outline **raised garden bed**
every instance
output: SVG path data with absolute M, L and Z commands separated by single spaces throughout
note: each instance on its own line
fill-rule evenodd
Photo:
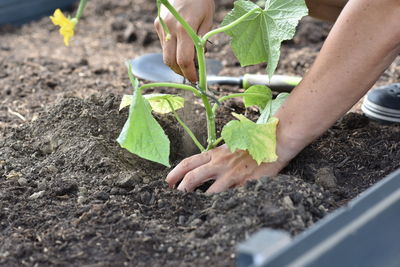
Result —
M 148 52 L 159 52 L 160 48 L 152 26 L 155 9 L 153 1 L 120 1 L 100 0 L 89 2 L 87 14 L 70 48 L 63 47 L 57 31 L 46 18 L 11 32 L 2 30 L 0 46 L 0 128 L 0 265 L 10 266 L 31 265 L 98 265 L 171 266 L 232 265 L 235 260 L 235 246 L 260 228 L 267 227 L 285 230 L 296 236 L 331 211 L 341 206 L 392 171 L 400 166 L 400 125 L 381 125 L 354 113 L 347 115 L 296 158 L 280 177 L 253 181 L 241 188 L 210 196 L 201 192 L 185 193 L 169 190 L 163 180 L 168 170 L 160 166 L 140 159 L 119 148 L 115 140 L 127 116 L 126 111 L 117 112 L 121 94 L 131 92 L 122 60 Z M 307 18 L 302 23 L 294 41 L 285 44 L 278 73 L 303 75 L 312 62 L 326 36 L 329 26 Z M 236 61 L 227 47 L 227 41 L 223 36 L 214 40 L 209 54 L 223 61 L 225 67 L 222 74 L 239 75 Z M 182 132 L 171 117 L 159 117 L 168 134 L 174 136 L 172 161 L 176 163 L 182 158 L 180 137 Z M 398 59 L 377 84 L 398 81 L 400 76 Z M 219 120 L 227 120 L 231 111 L 244 112 L 243 107 L 231 100 Z M 218 7 L 217 21 L 226 11 L 222 0 Z M 263 71 L 263 65 L 246 68 L 250 72 Z M 216 90 L 239 90 L 227 87 Z

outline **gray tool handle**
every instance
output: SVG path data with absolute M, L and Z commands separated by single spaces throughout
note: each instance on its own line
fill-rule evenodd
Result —
M 250 74 L 245 74 L 243 78 L 243 88 L 247 89 L 248 88 L 253 85 L 265 85 L 271 88 L 272 90 L 282 92 L 290 92 L 293 88 L 299 84 L 302 78 L 300 77 L 295 76 L 279 75 L 273 75 L 270 80 L 268 75 Z

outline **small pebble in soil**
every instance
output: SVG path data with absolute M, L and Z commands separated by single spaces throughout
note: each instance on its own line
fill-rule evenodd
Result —
M 332 168 L 327 167 L 317 170 L 315 177 L 315 183 L 321 186 L 325 189 L 331 189 L 336 188 L 337 184 L 337 180 L 335 176 Z
M 203 222 L 201 219 L 198 218 L 194 219 L 191 223 L 190 221 L 190 226 L 198 226 L 202 224 Z
M 172 252 L 173 254 L 174 250 L 172 247 L 168 247 L 167 252 L 171 254 Z
M 317 208 L 323 213 L 324 217 L 326 213 L 327 214 L 328 213 L 328 209 L 327 209 L 322 205 L 321 205 Z
M 149 204 L 152 198 L 151 194 L 148 192 L 147 191 L 143 192 L 140 196 L 140 199 L 143 205 L 144 204 Z
M 237 199 L 233 198 L 229 198 L 225 203 L 225 210 L 229 210 L 234 208 L 239 204 Z
M 78 196 L 77 201 L 79 204 L 83 204 L 88 200 L 83 196 Z
M 115 187 L 113 187 L 110 192 L 110 195 L 119 195 L 120 193 L 120 189 Z
M 285 196 L 282 201 L 285 208 L 286 207 L 288 209 L 294 209 L 294 205 L 292 200 L 289 196 Z
M 123 188 L 131 189 L 132 188 L 137 184 L 140 184 L 142 181 L 141 177 L 139 177 L 139 175 L 135 173 L 133 174 L 122 173 L 119 177 L 115 184 L 117 186 Z
M 42 181 L 38 181 L 37 184 L 37 189 L 41 191 L 44 191 L 47 187 L 46 183 L 47 184 L 45 180 L 40 180 Z
M 43 191 L 41 191 L 34 193 L 30 196 L 27 198 L 31 200 L 35 200 L 42 197 L 42 195 L 43 197 L 45 193 L 44 189 Z
M 109 199 L 109 194 L 103 191 L 99 191 L 101 192 L 97 192 L 95 195 L 95 197 L 96 199 L 105 201 Z
M 148 177 L 144 177 L 142 182 L 145 184 L 149 184 L 151 181 L 152 180 Z
M 296 205 L 300 203 L 303 199 L 303 195 L 299 192 L 295 192 L 291 194 L 290 193 L 290 197 L 294 204 Z
M 303 220 L 300 215 L 296 215 L 296 219 L 291 222 L 292 227 L 299 229 L 297 230 L 301 230 L 305 229 L 306 226 Z
M 183 225 L 184 224 L 186 220 L 185 216 L 181 215 L 180 215 L 178 219 L 178 224 Z
M 162 199 L 158 199 L 157 202 L 157 206 L 158 208 L 162 208 L 166 206 L 167 205 L 166 201 L 165 201 Z
M 79 187 L 79 193 L 77 194 L 82 195 L 86 195 L 88 191 L 86 187 Z
M 54 191 L 55 195 L 59 196 L 73 194 L 78 191 L 78 185 L 74 182 L 65 182 L 61 184 L 60 185 L 60 186 L 54 189 Z
M 114 99 L 115 98 L 111 97 L 107 99 L 104 105 L 104 108 L 109 110 L 112 109 L 114 103 Z
M 27 179 L 23 178 L 19 178 L 18 180 L 18 184 L 21 186 L 26 186 L 28 183 Z

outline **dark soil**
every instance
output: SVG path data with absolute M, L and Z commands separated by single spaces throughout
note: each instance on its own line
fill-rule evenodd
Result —
M 127 117 L 126 109 L 118 113 L 118 105 L 122 94 L 131 92 L 123 60 L 145 53 L 161 51 L 152 27 L 155 9 L 151 1 L 137 0 L 123 1 L 100 0 L 89 2 L 86 18 L 82 22 L 70 48 L 62 47 L 62 40 L 47 18 L 16 29 L 8 27 L 2 29 L 0 37 L 0 137 L 0 266 L 70 266 L 202 266 L 208 264 L 215 266 L 228 266 L 234 264 L 234 246 L 262 227 L 282 228 L 295 236 L 331 211 L 339 207 L 400 166 L 400 125 L 383 125 L 370 121 L 361 114 L 350 113 L 340 120 L 320 138 L 308 147 L 277 177 L 248 182 L 244 187 L 213 195 L 206 195 L 200 190 L 193 193 L 182 193 L 169 189 L 164 182 L 168 169 L 137 157 L 120 148 L 115 141 Z M 329 30 L 329 25 L 307 18 L 302 23 L 294 40 L 284 44 L 278 73 L 303 75 L 312 63 Z M 227 46 L 227 37 L 217 37 L 209 49 L 209 54 L 222 60 L 225 67 L 221 74 L 239 75 L 243 73 Z M 170 116 L 157 116 L 172 141 L 171 162 L 176 163 L 183 158 L 182 130 Z M 400 65 L 398 59 L 381 78 L 377 85 L 400 81 Z M 227 121 L 230 110 L 245 111 L 240 104 L 230 101 L 219 121 Z M 219 22 L 229 6 L 228 1 L 221 1 L 216 18 Z M 264 65 L 245 68 L 249 73 L 262 72 Z M 220 91 L 237 91 L 239 88 L 214 88 Z

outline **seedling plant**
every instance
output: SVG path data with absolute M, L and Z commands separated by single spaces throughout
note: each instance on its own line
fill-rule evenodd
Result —
M 168 0 L 157 0 L 158 18 L 168 39 L 170 31 L 160 16 L 160 9 L 163 5 L 183 27 L 194 43 L 198 65 L 198 83 L 193 85 L 164 82 L 144 84 L 140 85 L 139 81 L 132 73 L 131 67 L 128 63 L 128 75 L 133 88 L 133 95 L 127 95 L 122 98 L 120 109 L 130 105 L 128 118 L 117 140 L 120 146 L 141 157 L 164 165 L 169 167 L 170 141 L 161 126 L 153 116 L 152 112 L 164 114 L 172 113 L 180 124 L 188 134 L 201 152 L 207 151 L 224 142 L 232 152 L 239 150 L 246 150 L 258 164 L 276 161 L 276 130 L 278 119 L 272 116 L 289 95 L 285 92 L 272 99 L 272 92 L 268 87 L 261 85 L 255 85 L 240 93 L 236 93 L 220 97 L 213 96 L 208 89 L 207 82 L 205 58 L 205 45 L 210 38 L 219 33 L 224 33 L 231 37 L 231 48 L 242 66 L 257 64 L 267 62 L 266 71 L 270 78 L 276 69 L 280 55 L 280 48 L 282 41 L 293 38 L 298 21 L 308 13 L 304 0 L 265 0 L 264 8 L 248 0 L 239 0 L 234 3 L 234 7 L 224 19 L 220 27 L 209 32 L 203 36 L 199 36 Z M 207 125 L 207 143 L 205 147 L 180 117 L 176 111 L 184 107 L 185 100 L 182 96 L 171 94 L 144 94 L 145 90 L 154 87 L 174 88 L 191 92 L 196 97 L 200 98 L 205 110 Z M 219 105 L 230 98 L 242 98 L 244 103 L 245 107 L 257 106 L 260 111 L 260 117 L 255 123 L 243 115 L 232 113 L 236 120 L 229 121 L 223 128 L 220 136 L 217 136 L 215 116 Z

